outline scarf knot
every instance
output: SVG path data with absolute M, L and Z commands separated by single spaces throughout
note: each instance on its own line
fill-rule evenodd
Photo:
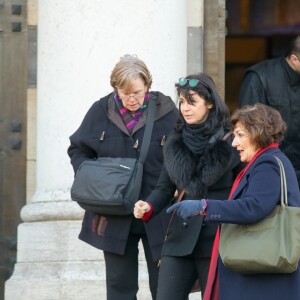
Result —
M 143 105 L 133 114 L 126 108 L 123 106 L 123 102 L 122 101 L 118 96 L 117 94 L 114 95 L 114 99 L 120 113 L 125 125 L 129 132 L 131 134 L 134 128 L 138 122 L 143 113 L 146 109 L 148 105 L 150 97 L 150 93 L 146 93 L 144 99 Z

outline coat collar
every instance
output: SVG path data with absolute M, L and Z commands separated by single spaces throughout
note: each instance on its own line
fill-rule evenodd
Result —
M 250 174 L 255 167 L 259 161 L 259 159 L 258 159 L 252 164 L 244 175 L 236 189 L 232 196 L 232 199 L 236 199 L 240 197 L 240 193 L 244 190 L 245 187 L 248 183 L 248 179 Z M 278 148 L 271 148 L 264 152 L 260 157 L 262 157 L 265 155 L 273 155 L 279 152 Z
M 193 154 L 183 142 L 182 135 L 179 133 L 175 133 L 169 136 L 164 146 L 164 162 L 166 170 L 170 178 L 175 184 L 179 190 L 186 189 L 190 199 L 199 199 L 199 197 L 205 197 L 207 193 L 207 189 L 214 185 L 228 169 L 233 158 L 233 152 L 230 143 L 221 139 L 223 138 L 218 139 L 211 143 L 207 144 L 205 151 L 202 156 Z
M 174 103 L 171 98 L 166 96 L 161 93 L 157 92 L 150 92 L 151 96 L 155 98 L 156 105 L 155 106 L 156 111 L 155 114 L 155 121 L 158 120 L 176 108 Z M 114 99 L 114 91 L 108 97 L 108 117 L 110 121 L 114 124 L 125 134 L 129 136 L 130 135 L 116 106 Z M 148 113 L 147 108 L 132 131 L 132 135 L 140 129 L 145 126 L 147 118 L 147 113 Z

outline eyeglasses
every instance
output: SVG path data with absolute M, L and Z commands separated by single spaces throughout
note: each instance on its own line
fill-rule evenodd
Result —
M 130 94 L 118 93 L 120 94 L 120 98 L 124 100 L 128 100 L 132 97 L 137 100 L 140 99 L 145 96 L 145 92 L 144 91 L 140 91 L 135 93 Z
M 188 83 L 191 88 L 193 88 L 197 86 L 197 84 L 201 81 L 197 79 L 188 79 L 183 77 L 179 79 L 179 84 L 180 86 L 184 86 Z

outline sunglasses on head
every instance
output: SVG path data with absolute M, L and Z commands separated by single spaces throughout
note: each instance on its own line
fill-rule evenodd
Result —
M 183 87 L 184 86 L 187 84 L 192 88 L 196 87 L 198 83 L 199 83 L 206 88 L 211 96 L 213 101 L 214 101 L 214 99 L 213 94 L 211 89 L 207 84 L 200 80 L 196 79 L 188 79 L 184 77 L 183 77 L 179 79 L 179 85 Z
M 189 84 L 189 86 L 193 88 L 197 86 L 197 85 L 200 81 L 197 79 L 188 79 L 184 77 L 183 77 L 179 79 L 179 85 L 182 86 L 186 86 L 184 85 Z

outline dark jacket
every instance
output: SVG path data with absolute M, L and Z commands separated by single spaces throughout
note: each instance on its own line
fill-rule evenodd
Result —
M 238 154 L 231 145 L 232 139 L 222 140 L 225 133 L 221 128 L 210 140 L 204 151 L 203 155 L 194 155 L 183 142 L 182 135 L 178 133 L 171 135 L 168 139 L 164 147 L 165 165 L 163 169 L 158 183 L 155 189 L 147 199 L 152 205 L 154 214 L 158 213 L 170 200 L 176 189 L 180 192 L 185 188 L 187 189 L 183 199 L 200 199 L 209 197 L 213 197 L 217 199 L 225 199 L 229 194 L 233 181 L 240 170 L 242 166 Z M 196 257 L 210 257 L 212 249 L 213 242 L 217 227 L 215 224 L 207 224 L 203 222 L 203 217 L 195 216 L 185 221 L 175 214 L 172 220 L 163 248 L 163 255 L 176 256 L 185 256 L 191 254 Z
M 82 162 L 85 160 L 98 157 L 131 157 L 136 158 L 141 147 L 147 115 L 147 109 L 141 117 L 134 129 L 132 135 L 130 135 L 116 106 L 113 97 L 114 93 L 111 93 L 93 104 L 87 113 L 82 123 L 78 129 L 70 138 L 71 144 L 68 151 L 75 172 Z M 164 229 L 161 217 L 159 216 L 144 226 L 142 221 L 134 218 L 133 214 L 128 216 L 97 216 L 92 213 L 85 212 L 82 228 L 79 238 L 93 246 L 103 250 L 119 254 L 124 254 L 125 248 L 129 232 L 142 234 L 146 233 L 148 237 L 154 259 L 157 260 L 160 256 L 162 241 L 163 243 Z M 167 135 L 174 127 L 178 117 L 178 111 L 170 97 L 168 97 L 158 92 L 150 92 L 156 97 L 155 120 L 149 150 L 144 165 L 142 184 L 140 195 L 140 199 L 146 198 L 155 186 L 160 173 L 163 160 L 162 146 Z
M 295 169 L 299 184 L 300 186 L 300 117 L 300 74 L 294 71 L 289 65 L 284 57 L 267 60 L 253 66 L 247 70 L 241 88 L 239 104 L 241 106 L 248 104 L 252 105 L 258 102 L 268 105 L 278 110 L 284 120 L 288 125 L 284 140 L 280 146 L 280 148 L 287 156 L 291 161 Z
M 284 154 L 278 149 L 269 149 L 256 159 L 247 171 L 232 196 L 232 200 L 227 203 L 220 201 L 207 201 L 206 217 L 208 222 L 219 223 L 249 224 L 257 222 L 267 216 L 280 201 L 280 179 L 278 163 L 273 156 L 273 154 L 280 158 L 284 166 L 286 176 L 289 205 L 300 207 L 300 196 L 297 181 L 294 170 L 290 162 Z M 219 258 L 218 272 L 219 270 L 219 300 L 270 300 L 299 299 L 300 291 L 300 267 L 295 273 L 289 274 L 265 274 L 243 275 L 226 269 Z

